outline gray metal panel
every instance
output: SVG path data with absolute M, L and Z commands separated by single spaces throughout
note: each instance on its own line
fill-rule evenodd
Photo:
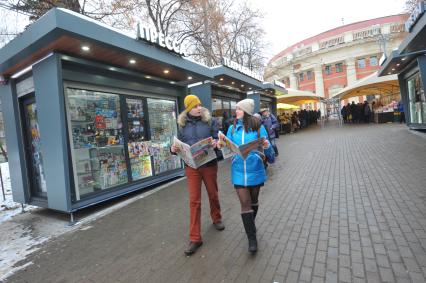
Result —
M 26 30 L 15 38 L 2 48 L 0 50 L 0 71 L 4 71 L 17 62 L 21 61 L 21 58 L 13 58 L 15 55 L 20 54 L 20 56 L 25 57 L 32 54 L 36 49 L 41 47 L 41 45 L 35 42 L 40 41 L 43 37 L 45 38 L 48 33 L 55 29 L 56 25 L 56 18 L 54 13 L 50 12 L 47 13 L 37 21 L 37 24 L 33 24 L 29 26 Z
M 33 24 L 19 36 L 13 40 L 0 50 L 0 72 L 5 70 L 14 63 L 18 62 L 47 44 L 64 34 L 71 34 L 79 37 L 97 41 L 113 48 L 118 48 L 124 51 L 129 52 L 150 58 L 176 68 L 186 70 L 208 78 L 212 78 L 210 69 L 204 65 L 185 59 L 180 56 L 166 50 L 141 41 L 136 40 L 135 37 L 126 35 L 113 28 L 82 15 L 68 10 L 62 9 L 54 8 Z
M 67 140 L 65 110 L 61 69 L 61 63 L 58 55 L 54 55 L 33 66 L 33 73 L 36 99 L 38 119 L 40 129 L 41 147 L 43 154 L 43 159 L 44 169 L 47 187 L 48 207 L 56 210 L 68 212 L 71 208 L 69 169 L 69 162 L 67 146 Z
M 203 106 L 209 110 L 211 113 L 212 109 L 212 88 L 210 83 L 206 83 L 201 85 L 200 85 L 190 88 L 190 93 L 195 95 L 199 97 L 201 101 Z
M 224 75 L 234 78 L 252 85 L 260 89 L 263 89 L 263 82 L 261 82 L 243 74 L 237 71 L 231 69 L 224 66 L 220 66 L 212 68 L 211 69 L 211 75 L 215 77 L 219 76 Z
M 22 135 L 18 101 L 13 90 L 13 80 L 8 85 L 0 86 L 0 96 L 2 100 L 2 106 L 5 128 L 6 144 L 7 144 L 9 168 L 12 190 L 12 194 L 14 202 L 28 203 L 29 199 L 29 190 L 26 176 L 27 178 L 24 154 L 24 144 Z
M 423 87 L 424 88 L 426 88 L 426 56 L 421 56 L 417 58 L 418 65 L 420 70 L 420 76 L 422 81 Z

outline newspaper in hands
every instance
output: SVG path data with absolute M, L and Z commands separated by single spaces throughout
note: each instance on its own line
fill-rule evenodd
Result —
M 187 165 L 195 169 L 208 162 L 217 158 L 212 144 L 213 138 L 211 137 L 202 140 L 196 143 L 191 146 L 181 141 L 176 137 L 174 137 L 174 142 L 175 146 L 179 149 L 176 153 Z
M 264 152 L 263 145 L 265 138 L 260 138 L 252 141 L 248 143 L 243 144 L 239 146 L 233 142 L 221 132 L 219 130 L 219 134 L 220 142 L 224 145 L 221 149 L 224 160 L 236 154 L 240 155 L 244 160 L 245 160 L 251 151 L 254 151 L 260 155 L 263 160 L 264 156 Z

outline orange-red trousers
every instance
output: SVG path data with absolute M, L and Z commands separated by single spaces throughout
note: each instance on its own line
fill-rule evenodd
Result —
M 218 195 L 217 176 L 218 167 L 216 163 L 215 165 L 196 169 L 187 166 L 185 169 L 187 178 L 189 196 L 190 214 L 190 226 L 189 237 L 191 242 L 198 242 L 202 240 L 201 235 L 201 190 L 202 182 L 204 182 L 209 199 L 210 207 L 210 213 L 213 223 L 221 222 L 221 215 Z

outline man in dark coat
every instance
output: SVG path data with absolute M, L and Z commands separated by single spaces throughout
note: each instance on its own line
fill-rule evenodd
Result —
M 222 222 L 221 212 L 218 194 L 217 175 L 218 167 L 216 158 L 198 168 L 193 168 L 189 166 L 185 166 L 185 171 L 187 178 L 190 208 L 190 229 L 189 234 L 190 242 L 188 248 L 183 252 L 187 255 L 193 254 L 202 245 L 201 230 L 201 192 L 202 182 L 204 182 L 208 195 L 210 206 L 210 213 L 214 227 L 218 230 L 224 230 L 225 228 Z M 178 135 L 178 139 L 189 145 L 192 145 L 199 141 L 212 136 L 216 141 L 218 137 L 218 131 L 216 123 L 211 117 L 208 109 L 201 106 L 201 102 L 197 96 L 193 95 L 187 95 L 184 100 L 185 110 L 179 115 L 178 120 L 179 130 Z M 179 150 L 177 146 L 173 144 L 170 152 L 175 153 Z

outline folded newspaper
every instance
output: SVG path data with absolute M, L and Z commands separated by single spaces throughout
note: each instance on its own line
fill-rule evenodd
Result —
M 264 155 L 263 143 L 265 139 L 263 137 L 256 140 L 254 140 L 248 143 L 243 144 L 239 146 L 233 142 L 228 138 L 221 132 L 218 133 L 222 133 L 223 137 L 222 142 L 224 142 L 224 147 L 221 148 L 222 154 L 224 159 L 226 159 L 237 154 L 239 155 L 245 160 L 251 151 L 254 151 L 259 154 L 262 158 L 266 155 Z
M 195 169 L 208 162 L 216 158 L 216 154 L 213 147 L 212 142 L 213 138 L 211 137 L 202 140 L 196 143 L 191 146 L 181 141 L 176 137 L 174 137 L 174 144 L 180 149 L 176 153 L 187 165 Z

